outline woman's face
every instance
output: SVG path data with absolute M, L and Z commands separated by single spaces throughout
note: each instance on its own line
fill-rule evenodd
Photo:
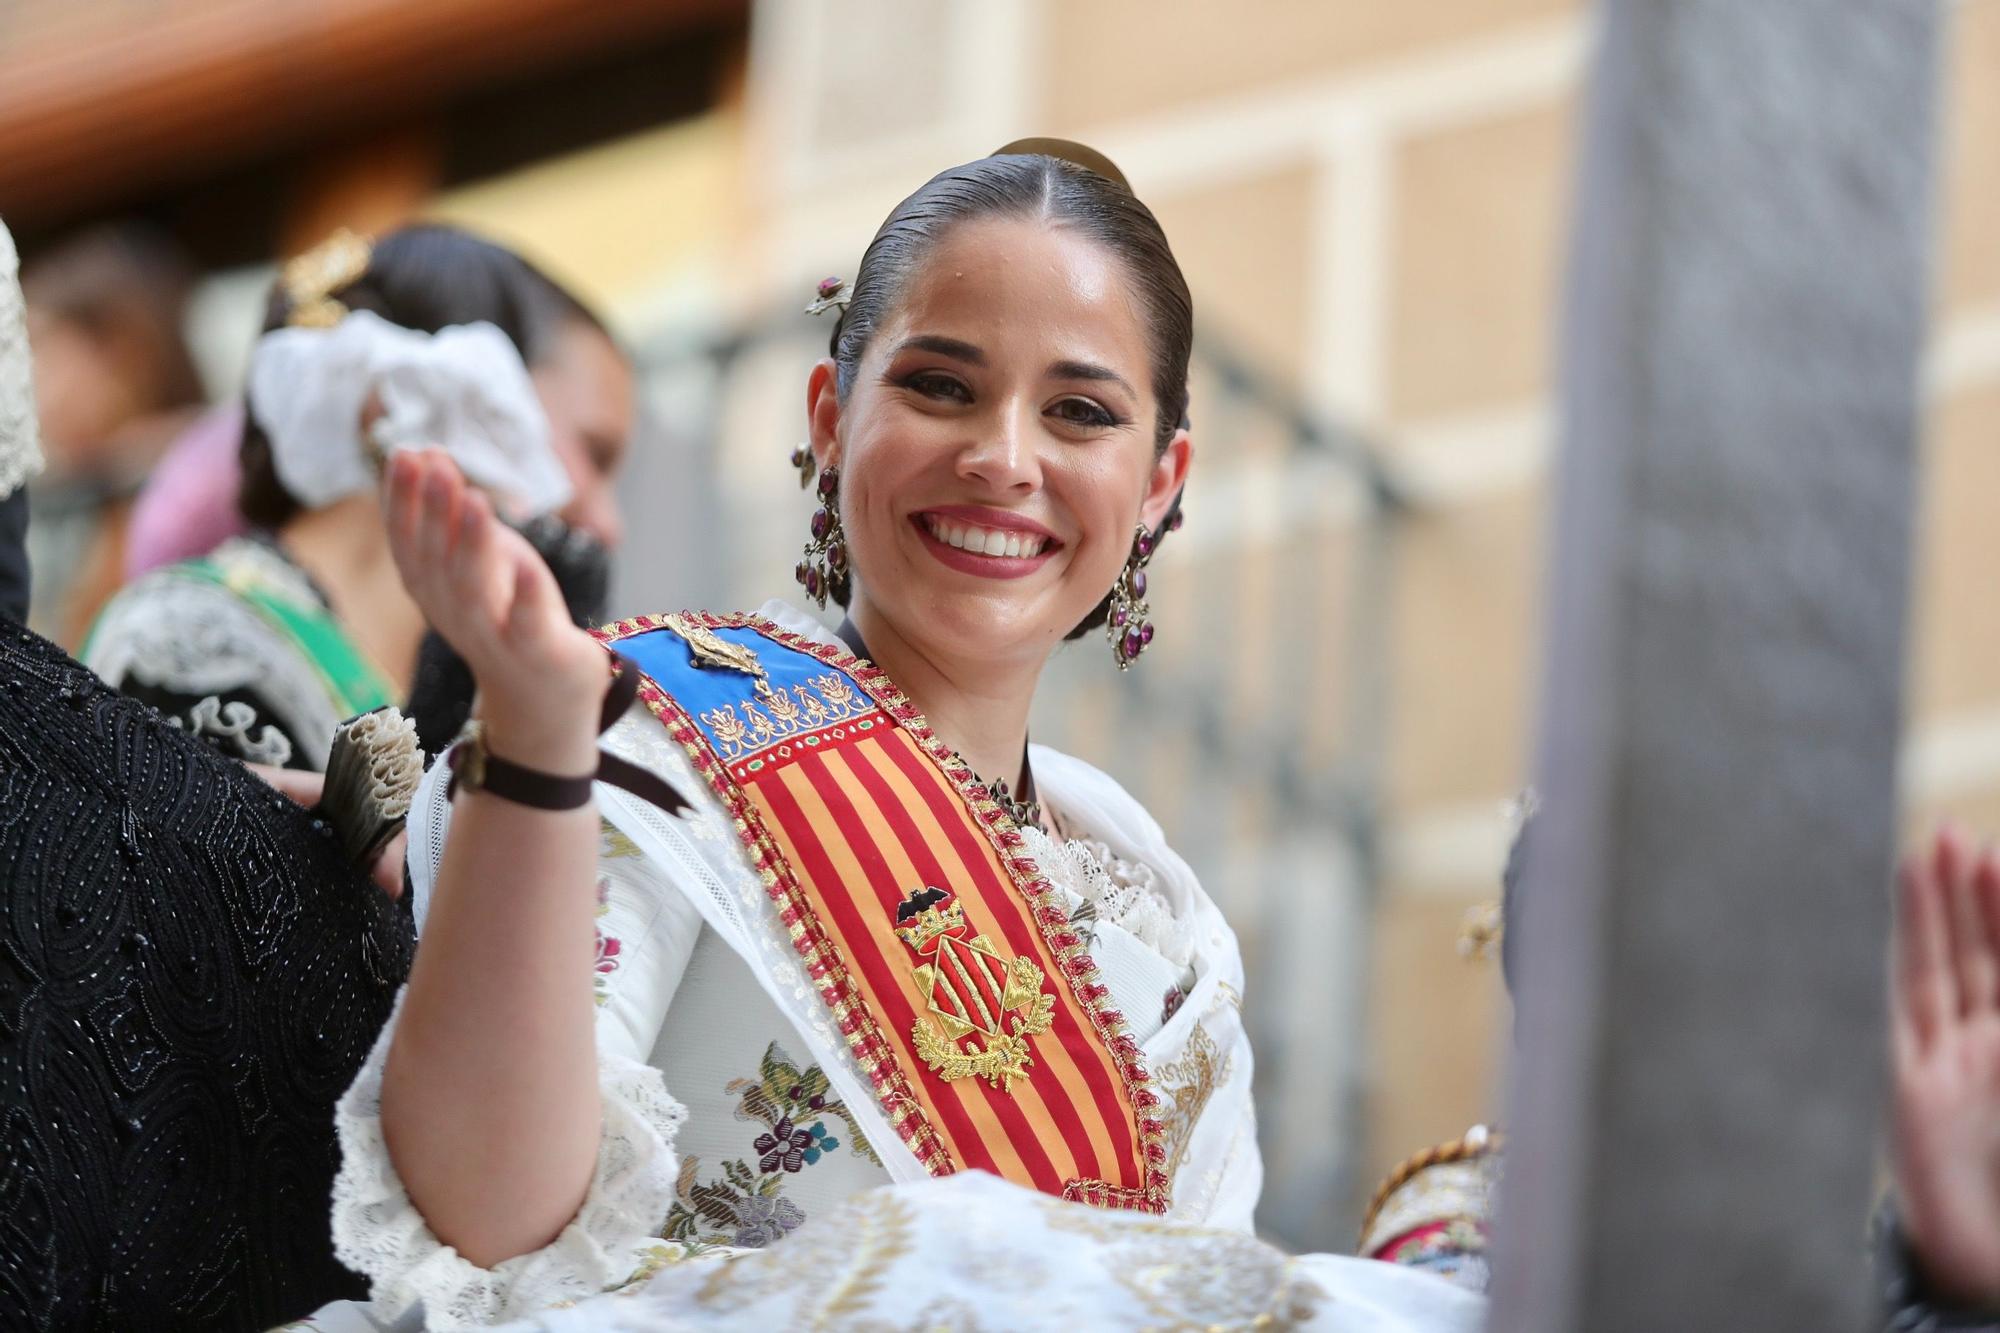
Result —
M 855 576 L 854 607 L 880 614 L 899 635 L 935 661 L 1041 659 L 1102 600 L 1130 552 L 1138 522 L 1156 526 L 1185 477 L 1192 450 L 1184 430 L 1158 459 L 1154 447 L 1158 406 L 1151 388 L 1151 350 L 1145 313 L 1117 256 L 1071 229 L 1036 220 L 983 218 L 951 228 L 909 278 L 899 304 L 877 328 L 844 404 L 836 399 L 831 360 L 816 366 L 808 391 L 814 446 L 821 462 L 839 465 L 841 515 Z
M 573 485 L 573 497 L 559 513 L 563 521 L 592 535 L 608 547 L 616 547 L 622 537 L 622 522 L 617 509 L 613 482 L 626 457 L 634 418 L 633 379 L 630 367 L 609 336 L 584 321 L 570 321 L 531 371 L 531 378 L 550 424 L 552 444 Z

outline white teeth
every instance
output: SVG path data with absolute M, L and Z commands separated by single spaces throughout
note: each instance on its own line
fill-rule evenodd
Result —
M 1028 558 L 1040 554 L 1046 543 L 1046 538 L 1033 534 L 956 525 L 926 514 L 925 523 L 932 535 L 945 544 L 977 554 L 1010 558 Z

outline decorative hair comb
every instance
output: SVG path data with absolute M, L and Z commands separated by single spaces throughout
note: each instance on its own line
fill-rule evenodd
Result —
M 994 151 L 990 156 L 1013 155 L 1043 155 L 1063 160 L 1104 177 L 1132 194 L 1132 187 L 1123 172 L 1104 154 L 1079 142 L 1053 137 L 1030 137 L 1015 140 Z
M 346 228 L 339 229 L 316 246 L 285 263 L 278 281 L 290 308 L 287 323 L 289 327 L 332 328 L 349 314 L 347 307 L 332 295 L 355 282 L 367 271 L 373 249 L 367 239 Z

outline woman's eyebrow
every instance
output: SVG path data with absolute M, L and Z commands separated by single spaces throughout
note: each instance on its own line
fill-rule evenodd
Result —
M 984 367 L 987 359 L 983 351 L 975 345 L 958 339 L 937 335 L 916 335 L 902 341 L 896 349 L 897 355 L 909 351 L 926 351 L 961 361 L 971 365 Z
M 1128 394 L 1137 397 L 1136 391 L 1123 377 L 1107 367 L 1094 363 L 1072 360 L 1058 360 L 1049 366 L 1048 375 L 1052 378 L 1103 382 L 1116 384 Z

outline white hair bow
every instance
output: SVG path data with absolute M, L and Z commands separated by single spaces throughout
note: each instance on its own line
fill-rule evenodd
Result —
M 399 327 L 368 311 L 355 311 L 330 328 L 287 327 L 264 334 L 253 353 L 249 374 L 249 408 L 269 438 L 279 481 L 298 502 L 313 509 L 375 487 L 380 460 L 397 449 L 442 446 L 470 481 L 493 494 L 503 512 L 518 519 L 554 511 L 570 499 L 573 488 L 551 444 L 549 424 L 515 345 L 491 323 L 451 326 L 431 335 Z M 371 395 L 382 413 L 363 435 L 362 417 Z

